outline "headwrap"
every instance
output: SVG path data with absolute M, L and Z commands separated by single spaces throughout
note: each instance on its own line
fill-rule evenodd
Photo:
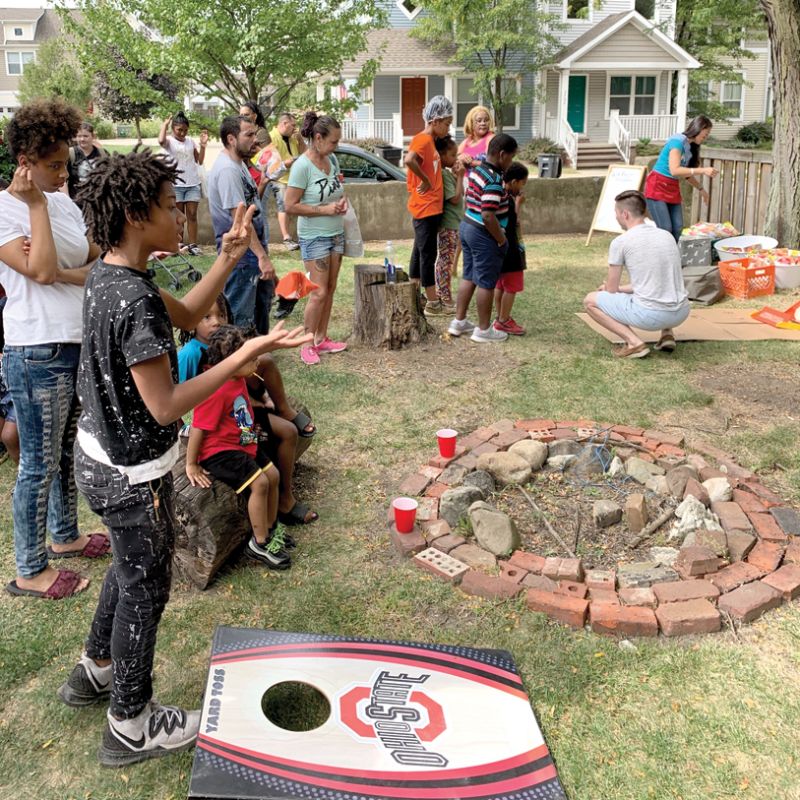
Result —
M 446 97 L 442 95 L 437 95 L 429 100 L 424 109 L 422 115 L 425 122 L 429 123 L 438 119 L 443 119 L 454 115 L 452 102 Z

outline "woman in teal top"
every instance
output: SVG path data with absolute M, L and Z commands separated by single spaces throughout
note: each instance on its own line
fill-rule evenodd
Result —
M 683 226 L 682 199 L 678 178 L 684 177 L 695 188 L 699 190 L 705 201 L 709 200 L 709 194 L 694 177 L 704 175 L 715 177 L 719 171 L 711 167 L 699 167 L 699 152 L 700 146 L 710 134 L 712 123 L 708 117 L 701 115 L 695 117 L 684 132 L 673 136 L 667 140 L 645 184 L 645 195 L 649 214 L 657 226 L 672 233 L 677 242 L 680 237 Z
M 336 353 L 346 349 L 346 343 L 331 341 L 327 334 L 333 299 L 344 250 L 344 227 L 343 218 L 348 206 L 344 193 L 337 159 L 333 154 L 341 137 L 340 124 L 330 116 L 319 117 L 313 112 L 306 112 L 300 133 L 308 143 L 308 149 L 292 165 L 285 197 L 286 212 L 298 216 L 298 237 L 305 268 L 317 288 L 310 293 L 304 317 L 305 330 L 314 334 L 313 342 L 301 349 L 301 358 L 305 364 L 319 364 L 321 353 Z

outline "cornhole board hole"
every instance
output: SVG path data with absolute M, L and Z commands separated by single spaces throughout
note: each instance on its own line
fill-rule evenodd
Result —
M 302 798 L 309 800 L 503 800 L 567 800 L 511 655 L 506 651 L 256 630 L 219 626 L 215 633 L 189 793 L 189 798 L 259 800 Z

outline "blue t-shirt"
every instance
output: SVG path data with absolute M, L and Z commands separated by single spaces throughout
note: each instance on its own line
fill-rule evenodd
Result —
M 219 248 L 223 234 L 229 231 L 232 225 L 232 217 L 231 210 L 235 210 L 241 201 L 247 207 L 253 203 L 257 209 L 252 221 L 253 226 L 260 241 L 265 244 L 268 236 L 263 212 L 256 185 L 245 164 L 231 159 L 225 150 L 216 159 L 208 177 L 208 192 L 209 206 L 217 247 Z
M 306 154 L 302 154 L 292 165 L 288 183 L 289 187 L 303 190 L 300 203 L 311 206 L 317 206 L 339 201 L 344 195 L 344 188 L 339 178 L 340 168 L 335 155 L 329 155 L 329 169 L 327 173 L 319 169 Z M 334 237 L 344 232 L 344 219 L 342 215 L 329 215 L 309 217 L 301 215 L 297 218 L 298 238 L 306 240 L 321 237 Z
M 184 382 L 198 375 L 200 363 L 203 356 L 209 346 L 192 337 L 178 353 L 178 368 L 179 382 Z
M 682 132 L 669 138 L 666 142 L 660 153 L 653 170 L 658 173 L 667 177 L 673 178 L 669 166 L 669 155 L 671 151 L 676 149 L 681 152 L 680 166 L 684 167 L 688 165 L 691 159 L 691 149 L 689 140 Z

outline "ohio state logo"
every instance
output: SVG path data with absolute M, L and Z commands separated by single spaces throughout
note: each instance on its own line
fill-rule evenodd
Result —
M 335 707 L 341 725 L 358 740 L 371 742 L 389 753 L 398 764 L 421 767 L 445 767 L 449 762 L 444 756 L 429 749 L 428 745 L 444 732 L 447 726 L 441 705 L 431 698 L 421 687 L 429 678 L 430 674 L 409 675 L 404 673 L 396 674 L 381 670 L 374 675 L 369 684 L 351 685 L 336 698 Z

